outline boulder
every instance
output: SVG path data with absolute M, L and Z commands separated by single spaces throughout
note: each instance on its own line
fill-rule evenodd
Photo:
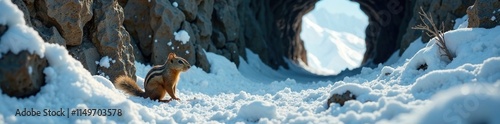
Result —
M 118 76 L 123 75 L 131 77 L 134 79 L 136 78 L 135 73 L 134 60 L 135 62 L 132 46 L 130 42 L 130 38 L 128 33 L 123 26 L 124 16 L 123 10 L 117 1 L 94 1 L 94 16 L 92 21 L 94 28 L 95 26 L 95 31 L 90 34 L 94 45 L 101 56 L 102 57 L 108 56 L 113 61 L 110 61 L 110 66 L 108 67 L 99 66 L 97 71 L 101 71 L 103 75 L 109 76 L 109 79 L 113 81 Z
M 62 46 L 66 46 L 66 42 L 67 43 L 65 39 L 63 38 L 55 27 L 52 27 L 51 29 L 51 33 L 49 33 L 53 35 L 48 36 L 44 38 L 45 37 L 42 37 L 46 42 L 58 44 Z
M 170 2 L 176 1 L 178 4 L 178 8 L 183 12 L 186 17 L 186 20 L 191 22 L 192 21 L 196 19 L 198 8 L 198 4 L 197 0 L 173 0 Z
M 468 23 L 468 27 L 471 28 L 481 27 L 484 28 L 491 28 L 495 27 L 500 24 L 500 1 L 496 0 L 477 0 L 473 3 L 475 4 L 471 6 L 467 9 L 467 14 L 469 18 Z
M 131 45 L 133 49 L 133 53 L 135 58 L 135 61 L 142 63 L 146 63 L 146 58 L 145 60 L 144 55 L 139 47 L 136 43 L 138 42 L 133 40 L 135 39 L 131 38 L 132 42 L 131 40 Z
M 210 72 L 210 63 L 209 63 L 204 50 L 203 49 L 200 45 L 197 45 L 195 49 L 196 54 L 195 52 L 196 60 L 197 60 L 195 64 L 196 66 L 201 68 L 206 72 Z
M 240 30 L 240 21 L 236 10 L 236 6 L 225 0 L 216 0 L 214 4 L 214 13 L 212 16 L 213 27 L 223 32 L 226 38 L 226 40 L 231 41 L 236 41 L 238 38 L 238 33 Z
M 206 50 L 210 49 L 209 48 L 209 44 L 211 43 L 211 37 L 213 30 L 212 22 L 211 22 L 213 10 L 214 0 L 203 0 L 199 2 L 198 7 L 198 12 L 196 20 L 192 23 L 195 26 L 192 26 L 195 31 L 197 37 L 200 37 L 196 39 L 202 47 Z
M 21 51 L 20 53 L 16 54 L 9 52 L 3 55 L 0 59 L 0 86 L 2 93 L 9 95 L 14 97 L 23 98 L 34 95 L 39 92 L 42 86 L 45 85 L 45 76 L 43 70 L 48 66 L 46 58 L 41 58 L 35 54 L 31 54 L 27 51 Z
M 66 41 L 66 45 L 73 46 L 80 45 L 82 41 L 83 37 L 83 29 L 85 24 L 90 21 L 93 15 L 92 8 L 92 0 L 80 0 L 76 1 L 56 0 L 39 0 L 38 8 L 42 8 L 41 13 L 47 16 L 47 21 L 51 21 L 57 28 L 59 30 Z
M 101 60 L 100 55 L 96 47 L 89 41 L 84 41 L 81 45 L 72 47 L 68 47 L 68 50 L 70 54 L 71 55 L 76 59 L 81 62 L 85 69 L 86 68 L 92 75 L 96 75 L 98 74 L 97 71 L 98 66 L 97 62 Z
M 220 49 L 224 48 L 226 40 L 226 39 L 223 33 L 217 30 L 213 30 L 212 37 L 212 41 L 216 48 Z
M 150 11 L 151 19 L 151 27 L 154 33 L 152 45 L 152 49 L 151 62 L 153 65 L 157 65 L 162 64 L 167 60 L 168 56 L 167 56 L 170 52 L 181 53 L 181 51 L 177 51 L 175 49 L 191 47 L 190 44 L 182 44 L 174 39 L 174 32 L 177 32 L 181 27 L 181 25 L 185 18 L 184 14 L 178 9 L 172 6 L 172 4 L 168 1 L 151 1 L 153 5 Z M 181 54 L 180 55 L 182 57 L 186 57 Z M 184 46 L 177 46 L 182 45 Z
M 149 58 L 150 55 L 151 57 L 152 51 L 152 46 L 154 34 L 150 23 L 151 23 L 150 9 L 153 3 L 146 0 L 131 0 L 133 1 L 128 1 L 125 7 L 124 6 L 125 19 L 123 23 L 123 24 L 126 29 L 130 34 L 130 37 L 135 40 L 134 41 L 133 43 L 137 45 L 139 49 L 133 49 L 136 51 L 140 51 L 144 57 L 142 58 Z

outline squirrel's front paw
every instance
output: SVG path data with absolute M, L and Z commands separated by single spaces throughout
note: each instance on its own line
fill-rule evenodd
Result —
M 178 98 L 172 98 L 169 100 L 173 100 L 171 99 L 176 100 L 181 100 Z

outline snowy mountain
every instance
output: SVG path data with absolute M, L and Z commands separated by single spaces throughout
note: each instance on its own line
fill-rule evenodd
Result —
M 163 123 L 314 123 L 420 123 L 424 124 L 435 123 L 500 123 L 498 116 L 500 109 L 500 49 L 500 26 L 491 29 L 477 28 L 460 28 L 444 33 L 449 50 L 455 55 L 454 61 L 444 60 L 434 38 L 426 44 L 417 41 L 411 44 L 402 56 L 392 64 L 373 68 L 362 68 L 358 75 L 347 77 L 341 77 L 340 81 L 321 80 L 320 76 L 304 81 L 305 75 L 293 75 L 287 70 L 273 70 L 262 62 L 257 55 L 247 50 L 248 61 L 242 59 L 239 68 L 223 56 L 207 52 L 212 72 L 208 73 L 197 67 L 192 67 L 180 77 L 177 93 L 181 100 L 163 103 L 145 98 L 130 96 L 116 89 L 111 81 L 104 77 L 90 74 L 81 63 L 70 55 L 65 47 L 55 44 L 44 42 L 37 32 L 25 24 L 20 10 L 9 1 L 0 1 L 0 8 L 7 11 L 0 11 L 0 24 L 10 26 L 2 36 L 0 42 L 0 55 L 10 52 L 29 51 L 47 59 L 49 66 L 43 70 L 46 83 L 36 95 L 25 98 L 15 98 L 4 94 L 0 94 L 0 123 Z M 343 106 L 333 102 L 328 109 L 326 102 L 331 95 L 351 91 L 357 98 L 346 102 Z M 138 85 L 142 88 L 145 75 L 152 67 L 136 62 L 135 66 Z M 47 116 L 47 110 L 61 110 L 65 116 Z M 427 69 L 418 69 L 423 65 L 427 65 Z
M 328 29 L 338 32 L 342 32 L 354 34 L 354 35 L 359 37 L 364 40 L 365 34 L 365 29 L 368 24 L 368 20 L 364 20 L 350 15 L 347 15 L 343 13 L 332 13 L 327 10 L 324 8 L 318 8 L 305 15 L 303 18 L 307 18 L 311 21 L 315 23 L 319 26 Z
M 310 68 L 308 70 L 314 73 L 324 75 L 332 75 L 340 73 L 340 71 L 347 69 L 352 69 L 360 66 L 365 51 L 364 34 L 364 28 L 366 27 L 367 23 L 351 16 L 340 14 L 333 14 L 321 8 L 318 10 L 314 10 L 303 17 L 301 37 L 304 41 L 305 47 L 308 53 L 308 63 Z

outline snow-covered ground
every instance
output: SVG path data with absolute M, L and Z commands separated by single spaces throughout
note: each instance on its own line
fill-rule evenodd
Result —
M 262 63 L 255 54 L 248 50 L 248 62 L 241 61 L 240 69 L 224 57 L 211 53 L 207 53 L 212 72 L 206 74 L 201 68 L 193 67 L 182 74 L 178 86 L 177 95 L 183 100 L 163 103 L 133 96 L 129 96 L 114 88 L 112 82 L 102 76 L 92 75 L 76 60 L 70 56 L 64 47 L 44 42 L 33 29 L 25 25 L 21 12 L 9 0 L 0 0 L 0 24 L 7 24 L 10 28 L 2 37 L 0 43 L 0 55 L 10 51 L 16 53 L 24 49 L 48 59 L 49 66 L 44 71 L 47 83 L 37 95 L 22 99 L 13 98 L 0 93 L 0 123 L 171 123 L 329 123 L 483 123 L 500 123 L 500 119 L 497 114 L 500 110 L 500 34 L 500 27 L 490 29 L 474 28 L 462 28 L 446 32 L 445 37 L 451 51 L 456 57 L 451 62 L 442 57 L 433 39 L 427 44 L 413 42 L 407 51 L 390 65 L 380 65 L 376 68 L 363 68 L 360 74 L 340 79 L 341 81 L 334 82 L 310 75 L 304 76 L 295 71 L 285 70 L 274 71 Z M 62 117 L 43 117 L 44 109 L 70 111 L 78 109 L 118 109 L 114 116 L 79 116 L 67 114 Z M 333 104 L 327 109 L 326 101 L 333 93 L 342 93 L 348 90 L 357 96 L 357 100 L 347 101 L 344 106 Z M 138 83 L 142 88 L 143 79 L 151 66 L 136 63 Z M 16 116 L 16 112 L 25 110 L 30 111 L 41 111 L 41 116 Z M 427 63 L 427 69 L 418 71 L 417 67 Z M 22 44 L 33 44 L 28 46 Z
M 303 65 L 307 70 L 313 73 L 323 75 L 335 75 L 346 69 L 353 69 L 359 67 L 363 58 L 363 55 L 365 51 L 364 31 L 368 23 L 367 20 L 360 19 L 356 17 L 340 13 L 331 13 L 325 8 L 318 8 L 303 16 L 302 31 L 300 35 L 304 42 L 304 45 L 307 51 L 307 58 L 308 64 L 307 66 Z M 353 7 L 358 7 L 354 5 L 350 5 Z

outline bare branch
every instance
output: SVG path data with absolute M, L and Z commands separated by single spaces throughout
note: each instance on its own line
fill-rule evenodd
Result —
M 441 54 L 445 55 L 451 61 L 453 60 L 453 56 L 449 51 L 446 45 L 445 39 L 444 36 L 444 24 L 445 23 L 441 22 L 441 30 L 438 30 L 438 28 L 435 24 L 431 14 L 427 14 L 423 9 L 424 8 L 420 7 L 421 12 L 419 12 L 420 16 L 419 17 L 423 24 L 420 24 L 416 26 L 412 27 L 412 29 L 424 30 L 427 35 L 431 37 L 436 37 L 437 42 L 436 43 L 440 49 L 440 52 L 445 52 Z M 430 23 L 425 23 L 427 22 L 425 20 L 426 20 Z

